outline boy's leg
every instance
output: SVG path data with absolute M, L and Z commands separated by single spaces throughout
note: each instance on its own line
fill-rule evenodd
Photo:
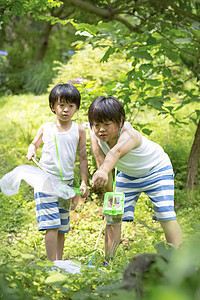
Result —
M 65 238 L 65 234 L 63 233 L 58 232 L 57 241 L 57 252 L 56 259 L 58 260 L 62 260 L 63 253 L 64 247 Z
M 182 232 L 180 227 L 176 219 L 176 214 L 174 210 L 174 178 L 172 166 L 170 164 L 164 167 L 148 176 L 146 182 L 146 189 L 145 193 L 149 196 L 154 206 L 154 214 L 153 219 L 159 221 L 164 231 L 167 242 L 172 244 L 176 247 L 179 247 L 182 242 Z
M 64 247 L 65 237 L 65 233 L 68 233 L 70 229 L 70 214 L 69 210 L 64 209 L 59 207 L 60 220 L 61 224 L 61 225 L 58 232 L 57 239 L 57 246 L 56 259 L 58 260 L 62 260 Z
M 164 231 L 167 242 L 172 244 L 176 247 L 179 247 L 181 245 L 182 241 L 182 232 L 180 226 L 177 221 L 178 220 L 172 220 L 168 221 L 160 221 L 160 223 Z
M 114 224 L 112 225 L 106 225 L 105 232 L 105 256 L 109 258 L 113 257 L 114 256 L 118 246 L 120 242 L 121 234 L 121 224 Z
M 58 228 L 53 228 L 55 229 L 50 229 L 46 230 L 45 240 L 45 244 L 47 256 L 47 260 L 48 259 L 52 261 L 56 260 L 57 249 L 58 233 Z
M 41 231 L 46 231 L 45 240 L 45 244 L 47 256 L 47 259 L 52 260 L 56 260 L 57 247 L 57 243 L 58 231 L 61 226 L 61 223 L 59 210 L 58 205 L 58 201 L 57 197 L 44 193 L 35 189 L 34 191 L 36 207 L 36 213 L 38 225 L 38 230 Z

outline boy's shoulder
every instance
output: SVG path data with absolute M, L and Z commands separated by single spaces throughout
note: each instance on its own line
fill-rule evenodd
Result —
M 85 132 L 86 130 L 84 126 L 80 124 L 78 124 L 78 128 L 79 132 Z
M 79 131 L 79 135 L 80 134 L 86 131 L 84 127 L 84 126 L 81 125 L 73 121 L 72 122 L 72 127 L 70 128 L 74 128 L 74 129 Z
M 52 130 L 53 122 L 46 122 L 42 123 L 39 129 L 39 130 L 43 132 L 48 130 Z
M 40 126 L 45 127 L 52 127 L 53 126 L 53 122 L 45 122 Z
M 129 128 L 133 128 L 130 122 L 126 121 L 126 123 L 125 121 L 123 126 Z

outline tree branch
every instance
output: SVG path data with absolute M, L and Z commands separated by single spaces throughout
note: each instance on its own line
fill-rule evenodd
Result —
M 163 37 L 176 48 L 180 51 L 181 51 L 191 56 L 192 56 L 194 55 L 190 52 L 184 49 L 184 50 L 181 48 L 180 48 L 171 40 L 160 31 L 157 30 L 156 32 L 158 33 Z
M 134 26 L 124 18 L 118 15 L 119 11 L 119 9 L 110 9 L 112 8 L 107 9 L 99 8 L 89 3 L 82 0 L 68 0 L 72 6 L 78 7 L 78 8 L 92 13 L 107 20 L 116 20 L 122 23 L 123 24 L 130 30 L 137 33 L 140 33 L 139 26 Z M 64 4 L 65 2 L 67 0 L 64 0 Z
M 69 18 L 69 16 L 73 14 L 75 11 L 75 9 L 72 10 L 67 14 L 59 18 L 62 20 L 67 20 L 65 19 Z
M 51 11 L 51 15 L 55 17 L 59 17 L 62 13 L 65 7 L 66 6 L 62 5 L 57 9 L 53 8 Z
M 142 33 L 142 32 L 139 27 L 139 24 L 138 26 L 134 26 L 126 20 L 123 18 L 119 16 L 114 16 L 113 19 L 119 21 L 121 23 L 122 23 L 130 30 L 137 33 Z
M 69 0 L 64 0 L 63 3 L 67 3 L 65 2 L 67 1 L 68 5 L 70 3 L 71 5 L 92 13 L 103 18 L 109 18 L 114 15 L 111 13 L 112 11 L 108 9 L 99 8 L 89 3 L 82 0 Z
M 171 4 L 170 2 L 170 5 L 174 10 L 177 15 L 181 15 L 187 18 L 188 19 L 192 20 L 195 21 L 193 20 L 200 22 L 200 16 L 196 15 L 193 14 L 181 9 L 176 5 L 172 2 Z
M 129 30 L 133 32 L 139 33 L 143 32 L 140 29 L 140 25 L 136 26 L 134 26 L 128 21 L 119 14 L 125 13 L 123 14 L 130 14 L 130 9 L 136 9 L 136 10 L 140 7 L 145 5 L 150 8 L 152 7 L 152 0 L 147 0 L 134 2 L 134 4 L 126 5 L 125 3 L 124 7 L 119 8 L 119 7 L 114 8 L 111 4 L 110 2 L 108 6 L 107 5 L 107 9 L 98 7 L 86 1 L 82 0 L 63 0 L 64 5 L 65 4 L 72 5 L 72 6 L 82 10 L 87 11 L 98 16 L 107 21 L 111 20 L 115 20 L 118 21 L 126 26 Z M 176 14 L 181 15 L 187 18 L 187 19 L 200 21 L 200 17 L 189 12 L 185 11 L 181 9 L 170 0 L 164 0 L 166 1 L 164 5 L 165 8 L 169 7 L 170 5 Z M 153 0 L 154 4 L 156 1 L 156 7 L 159 8 L 161 7 L 160 0 Z M 154 13 L 158 12 L 157 11 L 156 8 L 155 9 Z

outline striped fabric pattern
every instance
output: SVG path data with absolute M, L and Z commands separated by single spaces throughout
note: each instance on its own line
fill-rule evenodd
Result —
M 64 209 L 60 207 L 59 206 L 58 198 L 51 195 L 46 194 L 39 192 L 35 192 L 36 214 L 38 225 L 38 230 L 41 231 L 49 229 L 58 228 L 59 228 L 59 232 L 64 233 L 65 233 L 69 232 L 70 228 L 70 219 L 69 210 Z
M 154 212 L 153 219 L 159 221 L 167 221 L 176 219 L 176 215 L 174 209 L 174 176 L 172 166 L 168 165 L 159 170 L 141 178 L 137 178 L 129 176 L 121 172 L 117 175 L 116 186 L 116 192 L 124 192 L 125 196 L 124 212 L 122 220 L 125 221 L 134 221 L 134 212 L 137 201 L 141 193 L 143 192 L 149 197 L 153 204 Z

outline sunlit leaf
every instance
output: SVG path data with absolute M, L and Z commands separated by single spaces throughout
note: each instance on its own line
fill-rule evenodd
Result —
M 146 98 L 146 100 L 150 105 L 159 110 L 163 109 L 162 108 L 163 101 L 162 100 L 160 97 L 150 97 Z
M 153 59 L 149 52 L 147 51 L 133 51 L 129 53 L 131 54 L 131 55 L 137 58 L 149 60 L 152 60 Z
M 191 43 L 192 39 L 188 37 L 189 38 L 183 38 L 175 39 L 174 42 L 176 44 L 186 44 Z
M 61 283 L 67 279 L 67 276 L 61 273 L 55 272 L 51 272 L 53 273 L 49 275 L 46 279 L 45 283 L 48 284 L 52 284 Z
M 115 53 L 115 48 L 111 47 L 109 47 L 105 53 L 101 60 L 101 62 L 107 62 L 109 57 L 110 57 L 111 54 Z
M 152 86 L 157 87 L 155 86 L 160 86 L 161 84 L 161 82 L 159 80 L 155 79 L 147 79 L 146 82 L 147 83 L 151 85 Z
M 141 130 L 143 131 L 142 132 L 147 135 L 149 136 L 152 132 L 152 130 L 145 128 Z

